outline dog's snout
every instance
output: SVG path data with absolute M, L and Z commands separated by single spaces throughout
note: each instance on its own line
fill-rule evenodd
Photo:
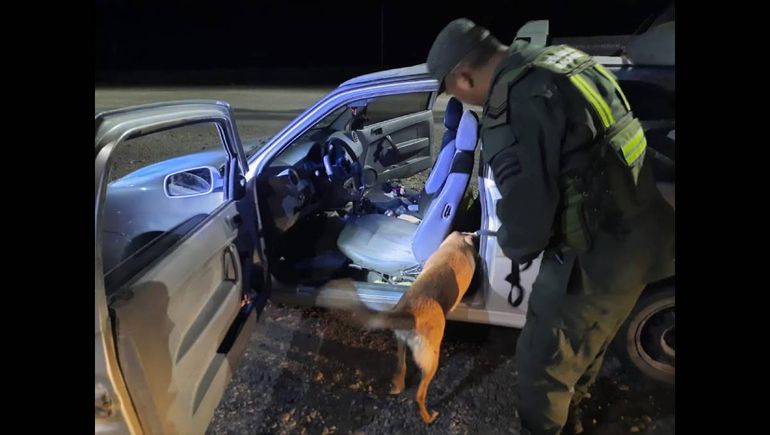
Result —
M 467 244 L 475 250 L 476 252 L 479 248 L 479 238 L 477 234 L 473 233 L 463 233 L 464 237 L 463 237 L 466 244 Z

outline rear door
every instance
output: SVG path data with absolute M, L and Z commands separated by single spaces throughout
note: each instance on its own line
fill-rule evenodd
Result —
M 434 119 L 431 109 L 435 95 L 431 92 L 414 92 L 370 98 L 366 102 L 366 119 L 362 128 L 356 131 L 356 135 L 363 138 L 362 142 L 366 144 L 364 161 L 364 168 L 367 184 L 408 177 L 431 167 L 432 163 L 431 149 L 434 141 Z
M 229 104 L 196 101 L 156 104 L 107 112 L 96 116 L 96 202 L 96 280 L 97 302 L 105 303 L 115 347 L 105 352 L 108 359 L 115 358 L 132 403 L 143 433 L 183 434 L 204 433 L 241 357 L 268 294 L 261 270 L 265 264 L 258 239 L 255 193 L 246 186 L 243 176 L 248 169 Z

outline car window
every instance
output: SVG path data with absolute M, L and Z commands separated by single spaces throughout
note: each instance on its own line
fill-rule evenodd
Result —
M 111 156 L 109 181 L 105 198 L 102 227 L 102 253 L 106 283 L 117 283 L 116 275 L 129 275 L 123 265 L 140 255 L 144 266 L 159 256 L 224 202 L 223 167 L 227 160 L 227 154 L 216 124 L 211 122 L 188 125 L 129 139 L 119 143 Z M 137 264 L 128 267 L 133 270 Z M 165 241 L 157 242 L 165 236 Z
M 422 111 L 427 110 L 430 96 L 430 92 L 421 92 L 419 93 L 409 93 L 385 96 L 369 100 L 366 109 L 366 120 L 363 126 L 368 126 L 373 124 Z

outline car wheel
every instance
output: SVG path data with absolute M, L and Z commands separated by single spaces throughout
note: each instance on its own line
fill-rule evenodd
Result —
M 669 384 L 675 384 L 675 290 L 673 284 L 660 288 L 646 290 L 640 298 L 632 312 L 620 330 L 615 340 L 615 345 L 619 355 L 626 365 L 653 380 Z

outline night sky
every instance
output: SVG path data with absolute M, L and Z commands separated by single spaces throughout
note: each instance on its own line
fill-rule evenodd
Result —
M 629 35 L 665 8 L 670 0 L 496 1 L 472 0 L 469 7 L 459 8 L 460 3 L 385 2 L 381 1 L 337 2 L 246 1 L 222 0 L 199 4 L 178 0 L 96 0 L 95 62 L 97 81 L 107 81 L 139 71 L 162 71 L 167 73 L 182 70 L 298 69 L 310 71 L 316 69 L 334 70 L 344 77 L 350 72 L 370 71 L 422 63 L 435 36 L 446 23 L 455 18 L 465 16 L 488 28 L 505 44 L 511 41 L 519 27 L 531 19 L 550 19 L 551 36 Z

